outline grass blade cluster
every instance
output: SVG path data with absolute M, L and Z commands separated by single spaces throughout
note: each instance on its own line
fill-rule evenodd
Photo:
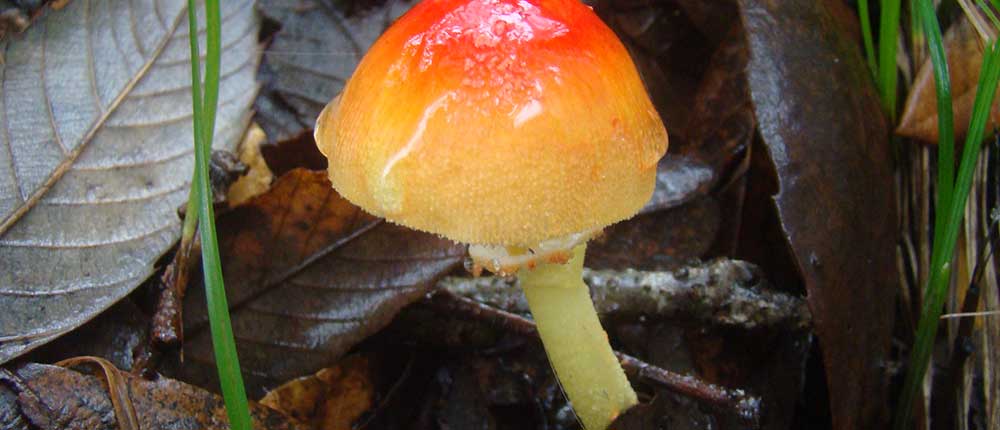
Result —
M 929 38 L 929 48 L 934 71 L 939 116 L 938 201 L 931 265 L 931 278 L 925 290 L 923 306 L 915 340 L 910 356 L 910 362 L 894 421 L 894 429 L 901 430 L 908 429 L 914 403 L 917 398 L 930 361 L 944 303 L 949 291 L 951 268 L 955 248 L 985 130 L 1000 75 L 1000 44 L 993 40 L 985 53 L 979 77 L 973 111 L 957 176 L 953 175 L 954 159 L 952 102 L 949 74 L 938 22 L 930 0 L 917 0 L 922 27 Z

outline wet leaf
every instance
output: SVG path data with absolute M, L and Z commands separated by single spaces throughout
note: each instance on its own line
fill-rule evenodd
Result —
M 295 379 L 286 383 L 270 392 L 261 400 L 261 404 L 282 412 L 299 420 L 315 430 L 351 430 L 356 421 L 373 407 L 375 396 L 375 390 L 368 358 L 363 355 L 352 355 L 340 361 L 336 366 L 323 369 L 313 375 Z
M 792 264 L 806 288 L 826 372 L 833 428 L 882 428 L 887 408 L 886 369 L 898 281 L 894 257 L 897 232 L 888 133 L 871 81 L 855 42 L 845 35 L 822 2 L 807 0 L 772 1 L 740 0 L 750 53 L 748 79 L 764 148 L 755 158 L 769 162 L 778 182 L 771 196 L 782 232 L 792 254 Z M 763 224 L 748 224 L 747 230 L 763 228 Z M 766 246 L 765 241 L 744 246 Z
M 384 327 L 402 307 L 423 295 L 437 278 L 459 265 L 465 248 L 443 239 L 386 223 L 367 214 L 338 195 L 327 180 L 327 173 L 297 169 L 282 176 L 266 194 L 256 197 L 218 220 L 221 252 L 235 335 L 243 369 L 250 374 L 248 386 L 258 388 L 311 373 L 331 364 L 356 343 Z M 186 345 L 183 372 L 194 381 L 214 377 L 212 348 L 206 322 L 203 288 L 191 288 L 185 302 Z
M 0 119 L 0 224 L 0 309 L 0 363 L 73 329 L 115 303 L 151 274 L 155 260 L 173 244 L 180 232 L 176 210 L 186 199 L 192 163 L 192 149 L 189 51 L 184 0 L 107 1 L 77 0 L 43 18 L 25 33 L 2 45 L 7 63 L 3 66 Z M 216 140 L 220 147 L 233 147 L 243 132 L 255 91 L 254 71 L 257 60 L 257 25 L 251 0 L 224 2 L 224 18 L 221 96 Z
M 977 34 L 966 18 L 962 17 L 947 30 L 943 40 L 947 57 L 948 68 L 951 78 L 952 100 L 956 139 L 958 141 L 964 138 L 970 119 L 983 57 L 981 42 Z M 906 101 L 900 123 L 896 130 L 897 134 L 931 143 L 937 143 L 938 131 L 937 98 L 933 74 L 933 67 L 929 59 L 921 65 Z M 994 104 L 989 122 L 995 126 L 1000 119 L 1000 106 Z
M 731 1 L 707 2 L 685 0 L 677 2 L 598 2 L 597 11 L 616 32 L 622 36 L 670 133 L 670 148 L 658 167 L 657 187 L 650 202 L 643 208 L 642 213 L 675 207 L 707 194 L 723 182 L 742 173 L 733 170 L 745 156 L 747 144 L 753 136 L 754 120 L 744 78 L 746 58 L 745 42 L 735 15 L 736 5 Z
M 738 21 L 730 25 L 726 33 L 712 57 L 705 75 L 698 88 L 689 123 L 685 127 L 688 140 L 689 152 L 703 164 L 710 167 L 714 174 L 709 186 L 716 188 L 725 186 L 735 178 L 741 177 L 746 171 L 750 145 L 754 137 L 756 122 L 746 77 L 748 54 L 742 26 Z
M 312 129 L 321 109 L 339 93 L 368 48 L 393 20 L 409 8 L 411 2 L 399 0 L 388 0 L 383 6 L 348 16 L 336 5 L 342 3 L 325 0 L 260 0 L 260 10 L 265 16 L 280 26 L 264 56 L 259 76 L 265 87 L 255 105 L 257 112 L 256 119 L 267 134 L 270 142 L 284 141 Z
M 0 424 L 10 425 L 9 429 L 26 430 L 36 428 L 56 430 L 62 429 L 115 430 L 120 429 L 104 378 L 87 375 L 60 367 L 37 364 L 26 364 L 10 371 L 6 376 L 0 376 Z M 132 404 L 141 429 L 210 430 L 229 429 L 222 398 L 196 387 L 166 378 L 147 380 L 121 371 L 119 376 L 127 392 L 124 397 Z M 264 406 L 251 404 L 251 414 L 255 428 L 279 430 L 306 429 L 293 420 Z M 30 422 L 32 426 L 23 425 Z
M 637 217 L 608 228 L 604 236 L 595 241 L 588 252 L 588 266 L 598 268 L 621 268 L 664 269 L 682 266 L 692 259 L 721 254 L 722 249 L 727 249 L 738 223 L 722 214 L 739 214 L 742 201 L 742 183 L 738 183 L 739 190 L 728 191 L 732 184 L 743 176 L 756 123 L 744 74 L 747 58 L 745 42 L 738 19 L 734 18 L 736 5 L 732 2 L 681 2 L 675 3 L 615 2 L 600 10 L 611 26 L 624 37 L 671 135 L 671 146 L 658 168 L 656 188 L 651 199 Z
M 131 297 L 127 297 L 77 329 L 31 352 L 25 359 L 35 362 L 52 363 L 75 356 L 94 356 L 108 360 L 117 368 L 138 373 L 146 364 L 149 352 L 150 328 L 149 318 L 133 301 Z
M 296 168 L 306 168 L 312 170 L 325 170 L 328 165 L 327 158 L 319 151 L 311 131 L 301 133 L 293 138 L 284 140 L 275 144 L 261 145 L 261 153 L 271 171 L 278 177 Z
M 608 227 L 603 234 L 588 243 L 586 266 L 597 269 L 621 269 L 660 270 L 678 268 L 708 253 L 720 230 L 723 220 L 718 201 L 711 196 L 705 196 L 678 207 L 640 215 L 621 223 Z

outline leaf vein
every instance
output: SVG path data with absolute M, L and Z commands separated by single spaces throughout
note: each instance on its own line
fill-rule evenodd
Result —
M 103 112 L 94 122 L 81 141 L 59 165 L 47 179 L 43 185 L 36 190 L 11 214 L 0 223 L 0 236 L 5 233 L 33 207 L 34 207 L 45 193 L 64 175 L 101 128 L 107 121 L 110 115 L 138 82 L 145 76 L 159 54 L 167 46 L 168 38 L 164 38 L 152 55 L 138 72 L 126 85 L 111 104 L 112 109 Z M 184 14 L 178 14 L 174 23 L 174 29 L 178 26 Z
M 111 240 L 91 242 L 69 243 L 48 242 L 25 240 L 16 240 L 8 239 L 0 240 L 0 247 L 25 248 L 64 249 L 73 249 L 92 248 L 130 242 L 152 236 L 173 227 L 175 223 L 166 223 L 160 227 L 144 232 Z
M 190 119 L 193 117 L 193 113 L 189 112 L 179 116 L 161 119 L 156 121 L 150 122 L 121 123 L 119 124 L 107 124 L 104 128 L 111 129 L 129 129 L 149 127 L 159 127 L 167 125 L 179 123 Z M 246 95 L 247 94 L 241 93 L 234 97 L 220 101 L 218 105 L 220 110 L 225 106 L 231 105 Z
M 163 89 L 159 90 L 142 93 L 136 93 L 130 94 L 128 98 L 131 100 L 155 96 L 161 96 L 173 93 L 190 91 L 191 86 L 188 84 L 183 86 Z M 228 71 L 220 76 L 220 82 L 225 80 L 242 71 L 249 66 L 254 64 L 254 58 L 252 55 L 248 55 L 244 61 L 234 68 Z M 157 66 L 161 66 L 159 63 Z
M 155 198 L 165 196 L 187 188 L 188 184 L 185 182 L 180 182 L 179 184 L 170 188 L 133 196 L 124 196 L 102 199 L 87 200 L 63 199 L 44 199 L 40 204 L 48 206 L 70 206 L 105 205 L 148 201 Z
M 136 20 L 134 8 L 133 4 L 135 0 L 128 0 L 129 17 L 131 34 L 136 45 L 136 48 L 139 53 L 141 57 L 145 58 L 146 54 L 145 50 L 142 45 L 141 41 L 138 35 L 137 30 L 138 24 Z
M 260 308 L 251 305 L 247 307 L 247 311 L 255 312 L 260 314 L 290 319 L 301 320 L 336 323 L 348 323 L 364 321 L 367 315 L 352 317 L 331 317 L 313 314 L 304 314 L 292 312 L 279 311 Z
M 180 152 L 169 154 L 160 158 L 133 161 L 129 161 L 117 163 L 84 166 L 74 165 L 72 171 L 102 171 L 147 166 L 172 161 L 192 153 L 194 147 L 190 147 Z
M 310 68 L 294 62 L 287 61 L 281 58 L 281 56 L 275 57 L 268 55 L 268 62 L 281 65 L 282 66 L 309 74 L 322 78 L 332 80 L 339 83 L 343 83 L 346 82 L 346 78 L 331 73 Z
M 100 96 L 96 76 L 96 67 L 94 63 L 92 29 L 92 21 L 90 17 L 89 10 L 90 1 L 88 1 L 87 15 L 85 21 L 86 43 L 86 59 L 88 78 L 94 103 L 100 113 L 105 113 L 106 109 Z M 116 42 L 116 48 L 120 50 Z
M 0 295 L 6 296 L 25 297 L 42 297 L 63 295 L 93 289 L 98 289 L 107 288 L 122 284 L 131 281 L 146 277 L 147 273 L 141 272 L 140 274 L 121 279 L 109 281 L 87 284 L 75 284 L 71 287 L 45 290 L 41 291 L 33 290 L 30 286 L 20 290 L 10 290 L 8 289 L 0 290 Z
M 64 156 L 70 152 L 63 142 L 56 124 L 52 107 L 52 99 L 49 95 L 47 81 L 47 67 L 46 54 L 48 50 L 48 27 L 44 27 L 40 52 L 41 59 L 40 72 L 40 77 L 39 81 L 43 94 L 44 102 L 49 123 L 54 139 L 54 143 L 59 147 L 61 152 Z M 89 13 L 85 13 L 85 17 L 89 17 Z M 89 7 L 84 10 L 89 12 Z
M 11 144 L 9 126 L 9 122 L 7 112 L 6 92 L 5 91 L 0 94 L 0 109 L 4 110 L 3 118 L 4 124 L 3 124 L 5 139 L 5 149 L 7 150 L 10 169 L 13 182 L 19 202 L 24 203 L 25 197 L 16 168 L 16 163 Z M 6 68 L 0 68 L 0 72 L 4 78 L 6 73 Z M 6 78 L 2 83 L 6 86 Z M 2 235 L 2 230 L 0 230 L 0 235 Z

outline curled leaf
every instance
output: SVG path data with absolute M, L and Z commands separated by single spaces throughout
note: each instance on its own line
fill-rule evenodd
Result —
M 943 38 L 951 80 L 952 100 L 956 139 L 964 139 L 970 120 L 983 57 L 983 51 L 979 37 L 966 18 L 960 17 L 947 31 Z M 900 135 L 930 143 L 938 143 L 938 123 L 937 98 L 931 60 L 927 59 L 921 66 L 913 83 L 912 89 L 908 95 L 900 122 L 895 132 Z M 990 124 L 997 124 L 1000 120 L 1000 105 L 994 104 L 990 116 Z

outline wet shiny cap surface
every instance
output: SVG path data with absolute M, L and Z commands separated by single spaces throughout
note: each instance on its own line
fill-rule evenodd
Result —
M 630 57 L 612 31 L 586 6 L 575 0 L 424 0 L 397 21 L 371 48 L 339 97 L 328 105 L 317 122 L 316 137 L 320 150 L 328 157 L 331 182 L 341 194 L 367 211 L 397 223 L 462 242 L 499 245 L 527 245 L 581 231 L 596 229 L 632 216 L 648 200 L 654 185 L 656 164 L 667 148 L 667 133 L 645 91 Z

